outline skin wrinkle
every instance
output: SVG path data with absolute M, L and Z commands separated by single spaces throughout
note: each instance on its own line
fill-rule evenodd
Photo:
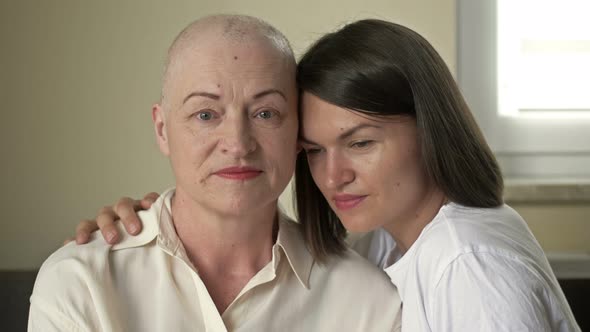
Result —
M 206 40 L 199 40 L 199 36 L 221 29 L 222 38 L 233 46 L 233 45 L 250 47 L 254 40 L 264 40 L 276 50 L 281 55 L 280 57 L 295 72 L 295 59 L 287 39 L 278 30 L 257 18 L 251 17 L 224 15 L 216 15 L 195 21 L 186 28 L 179 34 L 170 47 L 167 53 L 166 63 L 164 67 L 163 82 L 161 96 L 161 102 L 163 106 L 167 106 L 168 85 L 172 74 L 179 71 L 183 72 L 183 68 L 178 68 L 182 54 L 187 52 L 191 53 L 196 52 L 199 44 L 206 44 Z M 234 54 L 233 59 L 238 61 L 238 56 Z M 217 33 L 216 38 L 219 37 Z
M 291 58 L 286 59 L 283 55 L 274 48 L 273 44 L 268 42 L 265 38 L 253 37 L 249 39 L 257 44 L 255 45 L 265 44 L 264 48 L 268 50 L 268 54 L 275 54 L 275 55 L 267 58 L 255 57 L 256 61 L 259 61 L 255 64 L 262 67 L 285 68 L 288 66 L 289 70 L 293 70 L 294 66 L 294 62 Z M 249 65 L 248 61 L 254 61 L 252 60 L 248 60 L 248 56 L 244 57 L 238 57 L 234 54 L 230 54 L 231 58 L 237 57 L 241 61 L 245 59 L 246 66 L 238 65 L 243 67 L 233 67 L 236 68 L 240 68 L 238 70 L 229 72 L 230 77 L 234 78 L 237 75 L 238 80 L 246 80 L 255 81 L 260 78 L 266 81 L 266 76 L 275 72 L 269 69 L 264 72 L 262 72 L 254 67 L 251 71 L 248 66 Z M 171 62 L 176 67 L 167 69 L 168 79 L 174 78 L 182 81 L 182 77 L 181 72 L 185 69 L 184 58 L 190 58 L 190 55 L 194 52 L 200 51 L 198 46 L 191 45 L 183 51 L 178 49 L 178 45 L 175 45 L 170 53 L 172 54 L 176 51 L 178 56 L 179 57 L 183 57 L 177 60 L 173 58 Z M 244 101 L 240 99 L 233 99 L 238 95 L 238 91 L 236 91 L 236 85 L 232 83 L 226 85 L 226 82 L 214 81 L 214 86 L 220 88 L 224 86 L 228 87 L 223 91 L 230 92 L 224 96 L 220 95 L 221 98 L 225 98 L 223 103 L 228 103 L 232 105 L 237 105 L 243 103 Z M 228 40 L 223 40 L 222 42 L 227 43 L 246 52 L 251 56 L 255 50 L 251 42 L 247 44 L 243 43 L 238 43 Z M 262 108 L 264 107 L 279 108 L 277 101 L 270 100 L 264 100 L 269 98 L 262 95 L 258 97 L 262 100 L 260 101 L 254 101 L 261 104 L 251 104 L 255 107 Z M 213 75 L 217 75 L 221 78 L 227 77 L 226 71 L 205 70 L 201 71 L 197 67 L 197 71 L 213 73 Z M 211 188 L 211 187 L 206 176 L 199 178 L 200 183 L 202 183 L 204 188 Z M 223 68 L 229 66 L 236 66 L 234 60 L 227 60 L 234 63 L 230 65 L 227 61 L 220 61 L 219 65 Z M 196 129 L 188 130 L 193 137 L 197 137 L 204 132 L 200 130 L 198 134 Z M 217 146 L 223 142 L 222 135 L 216 145 L 205 147 L 205 149 L 214 150 Z M 213 107 L 211 108 L 224 115 L 223 112 L 231 110 L 216 109 Z M 175 109 L 174 104 L 168 105 L 168 110 Z M 213 42 L 209 39 L 204 37 L 198 40 Z M 244 92 L 246 96 L 251 94 L 245 89 L 244 91 L 240 91 L 240 93 Z M 196 169 L 202 165 L 196 163 L 192 166 Z M 286 89 L 283 81 L 280 85 L 281 89 Z M 265 140 L 265 142 L 270 142 L 276 145 L 276 142 L 272 142 L 272 140 Z M 280 116 L 282 117 L 289 116 L 287 113 Z M 216 68 L 212 65 L 208 65 L 209 68 Z M 207 130 L 211 129 L 206 127 L 200 129 Z M 166 112 L 166 117 L 170 117 L 170 114 Z M 218 37 L 214 42 L 220 42 Z M 213 55 L 212 59 L 220 59 L 214 56 Z M 287 140 L 280 140 L 288 144 Z M 241 204 L 236 201 L 232 204 Z M 170 93 L 164 93 L 164 95 L 170 95 Z M 245 121 L 246 115 L 242 115 Z M 248 128 L 252 131 L 252 126 Z M 275 82 L 270 85 L 274 86 Z M 204 50 L 208 52 L 212 50 Z M 235 83 L 235 79 L 231 81 Z M 166 87 L 164 87 L 164 91 L 166 91 Z M 209 192 L 206 193 L 209 197 Z M 182 69 L 180 73 L 178 70 Z M 272 58 L 272 61 L 268 60 Z M 263 83 L 266 85 L 269 83 Z M 249 88 L 249 85 L 245 87 Z M 271 167 L 275 166 L 269 165 Z M 175 46 L 176 50 L 174 50 Z

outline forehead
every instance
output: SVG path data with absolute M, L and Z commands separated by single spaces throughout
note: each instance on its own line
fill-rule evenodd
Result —
M 383 118 L 377 118 L 335 105 L 325 101 L 305 91 L 302 96 L 301 111 L 302 126 L 301 133 L 305 140 L 318 142 L 323 141 L 332 141 L 350 137 L 349 133 L 364 132 L 363 130 L 373 130 L 373 134 L 377 132 L 387 136 L 397 136 L 403 134 L 412 137 L 416 134 L 416 124 L 415 119 L 409 116 L 399 115 L 394 115 Z
M 301 115 L 304 130 L 309 132 L 314 131 L 325 132 L 331 130 L 344 130 L 349 127 L 354 126 L 360 123 L 371 122 L 376 121 L 345 108 L 329 103 L 305 91 L 302 96 Z
M 266 41 L 255 38 L 251 40 L 230 40 L 223 38 L 214 39 L 205 37 L 197 40 L 175 54 L 171 61 L 167 81 L 176 90 L 192 89 L 198 86 L 206 88 L 233 89 L 257 89 L 261 85 L 270 88 L 279 88 L 288 89 L 295 85 L 295 74 L 291 64 L 286 56 Z

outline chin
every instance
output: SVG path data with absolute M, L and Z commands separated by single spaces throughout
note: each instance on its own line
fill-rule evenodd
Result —
M 260 209 L 260 204 L 256 202 L 257 201 L 247 197 L 242 198 L 231 198 L 222 203 L 220 208 L 225 212 L 231 214 L 240 214 L 258 209 Z
M 369 218 L 364 218 L 357 216 L 346 216 L 342 217 L 338 216 L 343 225 L 349 232 L 358 233 L 364 233 L 372 231 L 379 227 L 366 221 L 371 219 Z
M 259 211 L 264 208 L 270 205 L 277 205 L 278 198 L 273 195 L 267 195 L 255 192 L 244 194 L 227 196 L 221 199 L 224 211 L 227 213 L 234 213 L 238 214 L 243 213 Z

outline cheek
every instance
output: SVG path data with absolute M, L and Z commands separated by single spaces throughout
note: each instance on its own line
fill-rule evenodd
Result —
M 389 192 L 393 195 L 403 195 L 406 199 L 410 199 L 421 192 L 426 182 L 426 176 L 421 163 L 420 158 L 416 151 L 416 150 L 405 148 L 404 152 L 399 154 L 399 158 L 390 161 L 389 172 L 389 176 L 384 177 L 389 188 Z
M 310 159 L 308 155 L 307 162 L 310 172 L 313 180 L 323 193 L 323 183 L 325 183 L 324 178 L 325 175 L 323 171 L 325 167 L 324 168 L 322 162 L 319 157 L 320 156 L 311 157 L 314 159 Z
M 213 136 L 205 130 L 194 130 L 196 129 L 185 125 L 178 125 L 175 127 L 171 127 L 168 137 L 170 149 L 170 160 L 178 168 L 190 168 L 192 173 L 196 169 L 201 166 L 206 158 L 208 153 L 214 148 L 215 144 L 212 138 Z
M 408 179 L 409 172 L 412 168 L 410 165 L 408 157 L 405 152 L 401 152 L 397 147 L 382 148 L 368 156 L 355 165 L 357 170 L 357 177 L 361 179 L 369 185 L 380 192 L 388 196 L 392 193 L 399 191 L 400 189 Z
M 259 145 L 259 148 L 266 159 L 274 164 L 281 165 L 281 168 L 286 167 L 290 169 L 294 168 L 296 155 L 297 155 L 297 133 L 291 130 L 278 128 L 275 130 L 260 130 L 254 134 L 256 140 Z

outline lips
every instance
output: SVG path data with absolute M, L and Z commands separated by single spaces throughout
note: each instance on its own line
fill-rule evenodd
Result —
M 333 200 L 336 207 L 340 210 L 348 210 L 353 208 L 357 206 L 362 203 L 367 196 L 368 195 L 360 195 L 340 194 L 342 195 L 337 195 L 333 197 Z
M 219 170 L 213 173 L 213 174 L 226 179 L 235 180 L 246 180 L 255 178 L 259 176 L 262 172 L 262 170 L 253 167 L 241 166 L 235 167 L 230 167 Z

